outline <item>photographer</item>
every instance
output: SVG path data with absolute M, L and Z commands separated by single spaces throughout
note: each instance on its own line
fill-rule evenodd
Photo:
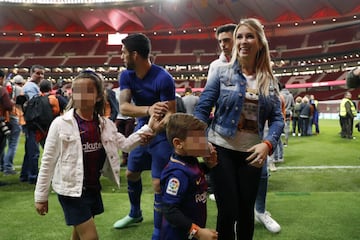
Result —
M 3 156 L 4 158 L 4 152 L 6 144 L 6 135 L 10 134 L 10 129 L 8 128 L 9 116 L 9 111 L 11 111 L 14 104 L 11 100 L 9 95 L 6 89 L 3 85 L 4 83 L 5 74 L 1 69 L 0 72 L 0 165 L 1 171 L 3 171 L 6 175 L 9 171 L 13 171 L 12 166 L 10 166 L 4 165 Z

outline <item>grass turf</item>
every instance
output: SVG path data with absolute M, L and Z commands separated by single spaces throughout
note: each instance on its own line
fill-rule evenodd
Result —
M 320 135 L 308 137 L 290 137 L 289 146 L 284 149 L 285 162 L 277 165 L 279 171 L 270 173 L 267 203 L 267 209 L 281 225 L 282 229 L 279 234 L 270 234 L 261 224 L 256 224 L 254 239 L 264 239 L 293 240 L 300 239 L 323 240 L 346 240 L 359 239 L 360 231 L 359 225 L 360 221 L 360 152 L 359 143 L 360 135 L 357 131 L 353 134 L 358 138 L 353 140 L 341 139 L 338 134 L 339 130 L 338 120 L 320 120 Z M 0 239 L 9 240 L 36 239 L 70 239 L 71 228 L 66 226 L 61 208 L 54 193 L 50 194 L 49 205 L 49 214 L 43 217 L 34 212 L 33 195 L 34 185 L 18 182 L 19 175 L 11 176 L 4 176 L 0 173 L 0 181 L 8 184 L 0 187 L 0 211 L 1 215 L 0 228 Z M 119 218 L 128 214 L 129 209 L 124 168 L 121 172 L 121 189 L 115 189 L 113 184 L 106 179 L 102 179 L 105 212 L 95 218 L 98 231 L 101 239 L 113 239 L 140 240 L 151 239 L 152 227 L 152 214 L 153 198 L 149 171 L 143 172 L 143 184 L 142 207 L 144 218 L 144 222 L 135 226 L 121 230 L 112 229 L 112 224 Z M 208 227 L 214 228 L 216 224 L 216 206 L 214 202 L 208 200 Z M 15 163 L 19 172 L 22 160 L 23 154 L 23 139 L 22 137 L 16 156 Z M 353 166 L 341 168 L 326 168 L 326 166 Z M 311 168 L 314 166 L 325 166 L 325 169 Z M 305 166 L 309 168 L 296 168 Z

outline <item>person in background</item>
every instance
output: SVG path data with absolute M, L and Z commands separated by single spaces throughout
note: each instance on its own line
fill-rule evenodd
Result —
M 145 125 L 138 131 L 127 138 L 118 132 L 113 122 L 104 116 L 105 100 L 103 84 L 100 76 L 91 71 L 83 71 L 76 76 L 72 85 L 72 96 L 66 109 L 65 114 L 55 119 L 51 124 L 42 157 L 40 170 L 34 193 L 35 209 L 41 216 L 45 216 L 49 210 L 48 198 L 50 190 L 50 183 L 57 196 L 64 213 L 66 224 L 73 227 L 71 240 L 94 240 L 99 239 L 94 220 L 95 216 L 101 214 L 104 210 L 101 192 L 100 176 L 104 175 L 112 180 L 119 186 L 119 173 L 120 169 L 118 151 L 119 149 L 129 151 L 141 143 L 147 143 L 149 139 L 157 129 L 158 121 L 149 120 L 149 125 Z
M 294 107 L 295 104 L 293 95 L 290 92 L 285 86 L 285 85 L 281 83 L 279 84 L 280 88 L 280 93 L 283 97 L 285 105 L 285 123 L 284 132 L 285 136 L 284 139 L 285 139 L 284 143 L 284 147 L 288 146 L 288 142 L 290 130 L 290 122 L 291 120 Z
M 120 88 L 120 110 L 122 114 L 137 118 L 137 125 L 135 131 L 147 123 L 149 116 L 155 115 L 154 118 L 161 119 L 161 123 L 165 125 L 171 114 L 176 113 L 175 92 L 175 82 L 172 76 L 163 68 L 151 63 L 149 56 L 151 49 L 151 43 L 149 38 L 143 34 L 137 33 L 128 36 L 122 40 L 123 45 L 121 56 L 127 69 L 121 73 L 119 82 Z M 165 129 L 161 129 L 148 145 L 144 146 L 139 146 L 130 152 L 127 166 L 126 175 L 128 182 L 128 194 L 131 207 L 128 215 L 114 223 L 113 227 L 119 229 L 124 228 L 132 224 L 142 222 L 143 218 L 141 208 L 141 200 L 142 186 L 141 175 L 142 171 L 151 169 L 152 182 L 154 193 L 154 228 L 152 239 L 157 240 L 160 238 L 160 232 L 162 217 L 160 209 L 161 200 L 160 187 L 160 175 L 162 170 L 170 159 L 173 149 L 166 137 Z
M 346 78 L 346 83 L 348 88 L 359 88 L 360 86 L 360 66 L 358 66 L 356 67 L 347 73 Z
M 295 136 L 297 132 L 297 136 L 301 136 L 301 122 L 300 115 L 302 99 L 299 95 L 295 100 L 295 103 L 292 116 L 292 135 Z
M 176 112 L 185 113 L 186 113 L 186 108 L 184 103 L 182 99 L 182 96 L 178 93 L 177 92 L 175 97 L 176 105 Z
M 40 91 L 40 95 L 43 96 L 47 96 L 50 104 L 53 116 L 53 120 L 54 119 L 62 113 L 63 109 L 60 108 L 59 100 L 55 94 L 52 94 L 52 84 L 49 80 L 43 79 L 39 84 Z M 36 137 L 36 141 L 44 148 L 45 141 L 47 136 L 48 128 L 44 129 L 36 129 L 36 134 L 35 132 Z M 49 122 L 48 127 L 50 127 L 51 122 Z
M 185 94 L 182 98 L 184 104 L 186 109 L 186 113 L 191 114 L 193 114 L 194 110 L 195 107 L 199 100 L 199 96 L 194 95 L 191 87 L 186 87 L 185 90 Z
M 23 127 L 23 129 L 25 136 L 25 154 L 23 160 L 22 167 L 20 175 L 20 182 L 27 182 L 30 184 L 36 184 L 37 177 L 38 173 L 38 162 L 40 153 L 38 141 L 37 143 L 36 138 L 36 131 L 25 124 Z M 40 95 L 40 90 L 39 85 L 40 81 L 44 79 L 45 69 L 42 65 L 33 65 L 30 70 L 30 78 L 25 84 L 23 88 L 24 95 L 27 96 L 28 100 L 32 98 L 37 95 Z
M 21 132 L 21 127 L 24 123 L 22 110 L 21 105 L 15 104 L 10 114 L 10 120 L 9 122 L 11 131 L 7 138 L 7 151 L 2 154 L 3 159 L 4 163 L 4 175 L 13 175 L 17 173 L 14 168 L 13 162 L 18 145 Z M 11 95 L 11 99 L 14 104 L 18 96 L 22 96 L 23 94 L 22 86 L 25 81 L 21 75 L 15 75 L 12 80 L 13 84 Z
M 215 36 L 218 42 L 218 45 L 221 51 L 219 58 L 211 62 L 209 68 L 208 74 L 210 74 L 217 66 L 222 65 L 229 62 L 231 58 L 234 42 L 233 37 L 233 33 L 236 27 L 236 24 L 226 24 L 218 27 L 216 31 Z
M 106 98 L 105 109 L 105 116 L 107 117 L 114 122 L 115 122 L 119 112 L 119 103 L 117 99 L 114 91 L 112 91 L 112 84 L 110 83 L 105 83 L 105 94 Z
M 122 115 L 120 111 L 119 110 L 117 117 L 115 121 L 116 127 L 117 125 L 118 132 L 122 133 L 125 137 L 127 137 L 132 133 L 133 133 L 135 126 L 135 118 L 133 117 L 126 116 Z M 126 166 L 128 161 L 128 153 L 123 151 L 122 152 L 122 157 L 121 166 Z M 114 93 L 115 91 L 115 96 L 119 104 L 119 106 L 121 105 L 120 98 L 120 87 L 113 89 Z
M 341 136 L 342 138 L 353 139 L 352 133 L 353 131 L 353 120 L 356 115 L 357 115 L 357 111 L 351 99 L 352 99 L 352 95 L 350 92 L 346 92 L 340 104 L 340 112 L 339 114 L 340 118 L 341 132 Z
M 273 153 L 268 159 L 268 166 L 270 171 L 277 171 L 276 165 L 274 164 L 284 162 L 284 153 L 283 148 L 284 148 L 281 137 L 278 142 L 276 147 L 274 149 Z M 286 117 L 285 99 L 281 92 L 279 97 L 281 102 L 281 109 L 283 116 L 283 117 L 285 121 Z M 284 120 L 285 125 L 286 125 L 286 123 Z
M 300 116 L 301 132 L 301 136 L 309 136 L 308 131 L 309 126 L 310 122 L 310 119 L 312 111 L 312 106 L 310 105 L 308 96 L 304 96 L 302 99 L 301 107 L 300 109 L 300 113 L 299 118 Z
M 10 119 L 10 112 L 13 108 L 14 104 L 11 100 L 11 99 L 7 90 L 4 86 L 5 72 L 1 70 L 0 71 L 0 122 L 1 126 L 0 133 L 0 152 L 1 160 L 0 165 L 1 171 L 3 171 L 5 175 L 10 175 L 15 174 L 13 167 L 11 164 L 4 162 L 4 153 L 6 146 L 7 138 L 10 133 L 9 125 Z
M 316 126 L 315 127 L 315 133 L 317 136 L 320 132 L 319 127 L 319 117 L 318 104 L 318 100 L 315 99 L 314 95 L 310 95 L 309 103 L 312 105 L 313 112 L 312 116 L 312 120 L 311 125 L 309 131 L 311 134 L 312 132 L 312 125 Z
M 170 116 L 166 129 L 168 141 L 174 146 L 174 152 L 171 157 L 169 162 L 162 172 L 161 177 L 161 185 L 163 221 L 161 229 L 161 240 L 207 239 L 217 239 L 217 231 L 205 228 L 206 226 L 207 210 L 206 205 L 207 187 L 204 172 L 215 166 L 217 162 L 216 150 L 207 142 L 206 133 L 207 124 L 195 118 L 190 114 L 176 113 Z M 196 157 L 203 157 L 204 161 L 201 165 Z
M 194 116 L 207 123 L 211 109 L 216 105 L 214 116 L 208 131 L 208 139 L 216 149 L 218 157 L 218 165 L 211 169 L 210 173 L 213 181 L 215 197 L 218 210 L 217 222 L 218 240 L 241 239 L 249 240 L 253 238 L 254 226 L 254 206 L 258 191 L 263 166 L 277 144 L 283 130 L 284 122 L 281 110 L 277 80 L 273 74 L 270 62 L 270 51 L 263 27 L 259 20 L 252 18 L 241 20 L 234 32 L 234 52 L 230 64 L 222 64 L 209 73 L 207 83 L 194 112 Z M 268 134 L 264 135 L 264 125 L 268 120 L 269 129 Z

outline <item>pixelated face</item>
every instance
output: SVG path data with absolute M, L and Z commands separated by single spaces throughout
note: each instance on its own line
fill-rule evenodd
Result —
M 187 137 L 184 142 L 183 149 L 186 153 L 186 155 L 191 156 L 208 157 L 210 154 L 207 137 L 206 136 L 205 131 L 199 130 L 192 130 L 194 131 L 189 131 Z
M 93 80 L 88 78 L 84 78 L 82 79 L 78 79 L 73 83 L 72 92 L 72 96 L 74 103 L 74 108 L 79 109 L 93 109 L 97 100 L 98 94 L 97 95 L 97 90 L 95 84 Z

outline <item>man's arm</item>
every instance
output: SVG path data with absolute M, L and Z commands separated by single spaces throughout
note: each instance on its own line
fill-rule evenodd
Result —
M 346 77 L 346 83 L 348 88 L 356 88 L 360 87 L 360 67 L 356 67 L 356 68 L 349 72 L 348 73 Z
M 150 112 L 149 111 L 149 106 L 137 106 L 131 103 L 131 97 L 132 97 L 130 89 L 124 89 L 120 91 L 120 104 L 119 108 L 121 113 L 122 114 L 126 116 L 135 117 L 142 117 L 149 116 Z

